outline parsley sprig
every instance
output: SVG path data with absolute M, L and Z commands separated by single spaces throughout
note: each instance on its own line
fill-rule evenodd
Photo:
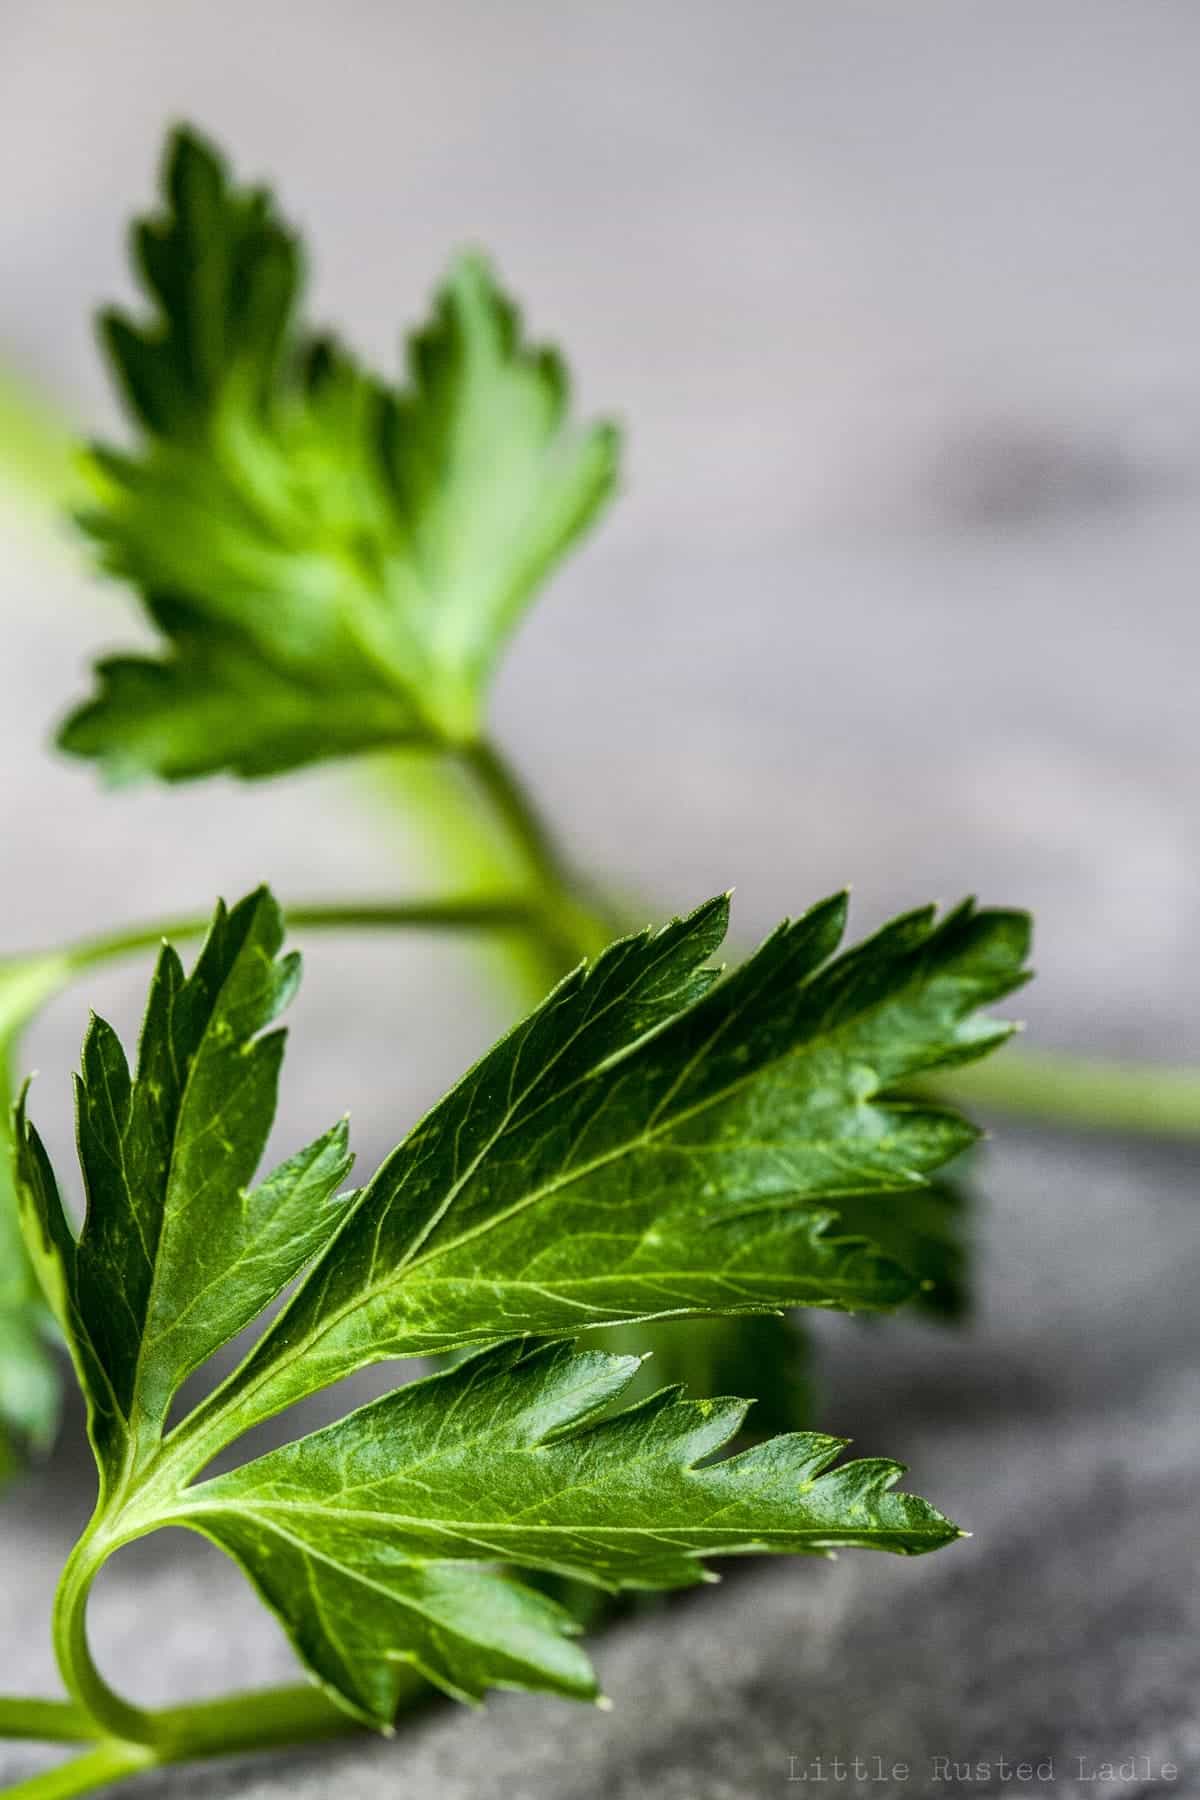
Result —
M 562 359 L 526 343 L 517 311 L 479 256 L 459 258 L 393 383 L 302 319 L 300 246 L 265 189 L 240 186 L 211 146 L 184 130 L 168 143 L 161 208 L 134 227 L 134 259 L 150 310 L 102 317 L 102 336 L 134 425 L 129 446 L 92 452 L 86 527 L 104 568 L 134 589 L 159 642 L 154 653 L 107 657 L 60 741 L 114 778 L 262 777 L 366 750 L 420 751 L 445 778 L 433 816 L 455 848 L 484 818 L 489 846 L 455 892 L 426 899 L 288 907 L 290 928 L 426 928 L 500 934 L 528 949 L 526 1014 L 356 1188 L 344 1118 L 262 1175 L 285 1047 L 278 1021 L 300 978 L 280 908 L 265 887 L 211 917 L 130 929 L 0 964 L 0 1078 L 13 1090 L 23 1028 L 50 996 L 108 960 L 159 946 L 136 1059 L 102 1019 L 87 1028 L 75 1098 L 83 1208 L 64 1198 L 22 1090 L 12 1116 L 12 1173 L 0 1199 L 0 1442 L 38 1444 L 51 1433 L 57 1396 L 46 1344 L 60 1334 L 86 1401 L 98 1500 L 58 1588 L 53 1633 L 68 1700 L 0 1699 L 0 1733 L 87 1745 L 78 1758 L 11 1791 L 51 1800 L 179 1760 L 378 1727 L 431 1690 L 472 1700 L 499 1686 L 597 1698 L 579 1635 L 579 1593 L 679 1588 L 710 1577 L 706 1558 L 857 1546 L 918 1555 L 960 1535 L 930 1504 L 898 1490 L 894 1462 L 842 1460 L 843 1441 L 794 1428 L 803 1378 L 788 1308 L 883 1312 L 915 1299 L 951 1310 L 961 1289 L 956 1208 L 941 1174 L 976 1134 L 927 1084 L 999 1047 L 1009 1033 L 986 1010 L 1025 980 L 1028 921 L 1010 910 L 914 911 L 846 951 L 844 895 L 814 906 L 725 973 L 726 898 L 642 932 L 575 870 L 486 726 L 491 674 L 535 590 L 601 509 L 616 482 L 616 433 L 573 419 Z M 85 1618 L 95 1577 L 122 1545 L 171 1525 L 202 1533 L 233 1558 L 282 1625 L 311 1684 L 148 1712 L 124 1699 L 93 1662 Z M 212 1460 L 263 1422 L 374 1362 L 436 1358 L 436 1370 L 324 1429 L 213 1477 Z M 229 1377 L 176 1419 L 181 1392 L 235 1336 L 258 1331 Z M 655 1380 L 644 1354 L 649 1329 L 697 1394 Z M 727 1382 L 766 1399 L 758 1427 L 744 1400 L 710 1397 Z M 204 937 L 189 971 L 173 942 Z
M 65 1569 L 55 1622 L 59 1658 L 78 1718 L 145 1764 L 203 1752 L 219 1713 L 148 1715 L 117 1696 L 92 1662 L 83 1621 L 95 1574 L 123 1544 L 172 1524 L 202 1532 L 245 1569 L 326 1698 L 310 1720 L 325 1735 L 333 1710 L 386 1729 L 417 1678 L 465 1699 L 501 1685 L 596 1697 L 572 1615 L 519 1574 L 543 1572 L 610 1589 L 690 1586 L 711 1554 L 824 1552 L 845 1545 L 916 1554 L 950 1544 L 958 1530 L 925 1502 L 894 1491 L 895 1463 L 839 1463 L 840 1440 L 794 1432 L 713 1462 L 742 1426 L 745 1401 L 689 1399 L 671 1388 L 621 1409 L 640 1359 L 588 1348 L 589 1332 L 624 1320 L 805 1305 L 881 1310 L 911 1295 L 913 1278 L 837 1220 L 842 1196 L 904 1196 L 972 1138 L 962 1118 L 898 1097 L 910 1074 L 985 1054 L 1007 1034 L 980 1010 L 1021 983 L 1027 931 L 1021 915 L 973 910 L 909 915 L 839 955 L 845 903 L 837 897 L 778 930 L 741 968 L 721 977 L 711 964 L 725 928 L 725 901 L 616 943 L 564 981 L 417 1124 L 360 1190 L 351 1189 L 344 1120 L 258 1179 L 285 1047 L 276 1023 L 300 976 L 275 900 L 262 889 L 217 915 L 190 974 L 165 944 L 152 979 L 134 1070 L 111 1026 L 94 1018 L 84 1042 L 76 1111 L 86 1219 L 77 1236 L 23 1094 L 17 1109 L 17 1182 L 25 1242 L 85 1393 L 99 1483 L 96 1513 Z M 402 1388 L 330 1427 L 208 1481 L 200 1478 L 216 1452 L 274 1414 L 372 1361 L 467 1350 L 467 1361 Z M 229 1378 L 176 1424 L 168 1419 L 182 1384 L 300 1276 L 300 1287 Z M 247 1722 L 249 1702 L 235 1697 L 225 1718 L 232 1739 Z M 300 1703 L 275 1699 L 300 1736 Z

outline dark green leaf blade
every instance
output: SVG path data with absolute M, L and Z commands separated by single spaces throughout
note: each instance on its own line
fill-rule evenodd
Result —
M 331 1236 L 344 1215 L 346 1200 L 336 1194 L 350 1167 L 345 1121 L 251 1188 L 274 1116 L 284 1034 L 267 1030 L 296 988 L 299 961 L 279 954 L 284 932 L 279 909 L 266 889 L 257 891 L 229 912 L 220 905 L 193 971 L 186 977 L 175 951 L 164 945 L 153 979 L 134 1077 L 112 1027 L 94 1017 L 85 1040 L 77 1098 L 78 1141 L 87 1199 L 84 1229 L 75 1244 L 40 1139 L 19 1113 L 17 1171 L 29 1222 L 26 1237 L 51 1303 L 73 1347 L 92 1409 L 93 1438 L 103 1467 L 111 1475 L 133 1448 L 156 1442 L 173 1397 L 186 1378 L 275 1298 Z
M 90 1436 L 104 1488 L 117 1471 L 128 1436 L 128 1422 L 123 1416 L 107 1370 L 91 1338 L 89 1324 L 79 1305 L 77 1257 L 78 1248 L 44 1144 L 27 1115 L 28 1084 L 19 1099 L 14 1114 L 16 1195 L 25 1249 L 45 1301 L 62 1334 L 86 1402 Z
M 783 1436 L 716 1463 L 709 1461 L 739 1429 L 746 1403 L 733 1400 L 684 1401 L 674 1389 L 594 1423 L 635 1374 L 637 1360 L 520 1342 L 502 1345 L 447 1372 L 407 1386 L 327 1429 L 185 1493 L 171 1518 L 202 1531 L 236 1556 L 279 1614 L 308 1665 L 344 1704 L 385 1726 L 390 1724 L 388 1666 L 406 1659 L 453 1693 L 502 1682 L 566 1692 L 560 1673 L 488 1661 L 496 1629 L 492 1596 L 471 1589 L 472 1565 L 498 1563 L 555 1572 L 610 1589 L 683 1587 L 705 1579 L 706 1556 L 766 1552 L 819 1554 L 847 1545 L 918 1555 L 953 1542 L 959 1531 L 922 1499 L 890 1491 L 903 1470 L 886 1461 L 834 1465 L 843 1441 L 810 1434 Z M 448 1580 L 470 1598 L 432 1659 L 429 1599 Z M 549 1603 L 520 1589 L 521 1605 Z
M 437 299 L 432 320 L 411 342 L 407 386 L 394 387 L 366 372 L 331 339 L 313 339 L 297 319 L 302 272 L 300 248 L 265 190 L 239 187 L 216 152 L 193 132 L 174 135 L 165 158 L 163 209 L 134 228 L 134 261 L 153 310 L 144 322 L 106 314 L 102 336 L 142 436 L 133 453 L 98 452 L 92 461 L 97 500 L 84 519 L 106 569 L 137 587 L 164 644 L 160 658 L 118 656 L 99 663 L 97 692 L 64 723 L 60 741 L 68 751 L 100 761 L 111 777 L 185 779 L 224 769 L 252 777 L 381 745 L 469 741 L 477 735 L 491 671 L 537 585 L 586 529 L 615 486 L 617 445 L 611 426 L 577 427 L 568 416 L 568 381 L 560 358 L 523 342 L 518 314 L 479 256 L 461 257 Z
M 711 954 L 711 908 L 655 935 L 623 940 L 564 983 L 465 1078 L 380 1168 L 348 1223 L 277 1322 L 197 1425 L 227 1435 L 376 1359 L 442 1351 L 520 1332 L 549 1334 L 669 1313 L 760 1311 L 801 1304 L 877 1307 L 908 1297 L 913 1280 L 862 1242 L 830 1226 L 840 1196 L 918 1188 L 975 1136 L 958 1115 L 889 1097 L 913 1073 L 985 1053 L 1008 1034 L 978 1010 L 1021 983 L 1029 926 L 1021 915 L 961 908 L 938 923 L 929 911 L 904 917 L 852 951 L 834 958 L 846 911 L 839 897 L 776 932 L 743 967 L 646 1036 L 642 993 L 664 957 Z

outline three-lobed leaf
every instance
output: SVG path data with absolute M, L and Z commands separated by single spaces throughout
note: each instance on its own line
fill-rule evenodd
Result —
M 409 1134 L 358 1197 L 337 1194 L 349 1164 L 343 1124 L 252 1186 L 272 1120 L 283 1044 L 273 1022 L 297 982 L 274 901 L 262 890 L 217 917 L 190 976 L 164 947 L 153 981 L 134 1075 L 111 1028 L 95 1020 L 86 1039 L 76 1106 L 88 1212 L 77 1239 L 23 1100 L 16 1113 L 18 1182 L 28 1252 L 71 1347 L 88 1400 L 108 1546 L 171 1522 L 202 1530 L 241 1563 L 317 1678 L 355 1715 L 388 1724 L 405 1664 L 463 1697 L 508 1684 L 582 1696 L 595 1690 L 570 1614 L 508 1571 L 608 1588 L 678 1586 L 699 1579 L 705 1555 L 857 1545 L 915 1553 L 949 1541 L 955 1529 L 922 1501 L 891 1493 L 895 1464 L 830 1465 L 841 1445 L 809 1434 L 777 1436 L 721 1463 L 706 1461 L 740 1427 L 745 1403 L 656 1395 L 607 1418 L 638 1361 L 524 1340 L 674 1314 L 770 1313 L 795 1304 L 880 1309 L 912 1294 L 913 1276 L 837 1223 L 838 1205 L 916 1192 L 973 1134 L 957 1115 L 895 1098 L 911 1075 L 985 1052 L 1007 1033 L 979 1010 L 1021 981 L 1027 923 L 1011 912 L 913 913 L 838 956 L 846 905 L 837 897 L 777 931 L 739 970 L 721 979 L 711 963 L 727 926 L 725 901 L 617 943 L 566 980 Z M 373 1360 L 484 1346 L 451 1372 L 407 1387 L 324 1431 L 197 1486 L 215 1452 L 273 1413 Z M 186 1378 L 275 1299 L 308 1264 L 294 1294 L 224 1386 L 167 1431 L 169 1406 Z
M 102 321 L 105 344 L 142 438 L 134 451 L 96 453 L 97 502 L 84 518 L 107 570 L 135 585 L 165 645 L 159 657 L 115 656 L 99 664 L 97 693 L 64 724 L 61 743 L 119 778 L 150 774 L 176 780 L 226 769 L 250 777 L 386 744 L 467 742 L 477 735 L 489 676 L 535 587 L 586 527 L 614 488 L 617 448 L 611 426 L 574 427 L 568 416 L 568 378 L 559 357 L 524 343 L 518 314 L 478 255 L 458 259 L 429 320 L 410 343 L 406 384 L 398 388 L 364 371 L 333 341 L 313 338 L 299 320 L 303 253 L 264 190 L 238 187 L 211 146 L 184 130 L 167 147 L 163 211 L 136 224 L 133 257 L 154 311 L 144 322 L 109 312 Z

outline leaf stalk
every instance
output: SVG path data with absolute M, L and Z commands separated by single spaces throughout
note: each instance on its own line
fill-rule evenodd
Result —
M 141 1715 L 153 1729 L 152 1741 L 142 1742 L 104 1735 L 96 1724 L 66 1702 L 0 1700 L 0 1718 L 10 1719 L 13 1727 L 6 1735 L 57 1741 L 92 1741 L 92 1748 L 80 1756 L 2 1790 L 3 1800 L 65 1800 L 155 1767 L 333 1740 L 363 1733 L 363 1726 L 312 1686 L 298 1684 L 197 1702 Z M 407 1709 L 430 1697 L 431 1690 L 418 1674 L 410 1673 L 400 1704 Z
M 93 1742 L 98 1735 L 95 1723 L 75 1702 L 24 1696 L 0 1696 L 0 1738 L 31 1740 L 50 1743 Z
M 992 1108 L 1012 1118 L 1023 1118 L 1042 1125 L 1186 1140 L 1200 1137 L 1200 1068 L 1112 1062 L 1016 1045 L 1010 1045 L 1002 1055 L 915 1083 L 915 1091 L 968 1108 Z

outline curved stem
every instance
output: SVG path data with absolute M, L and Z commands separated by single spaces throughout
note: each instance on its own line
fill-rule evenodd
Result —
M 67 1559 L 55 1598 L 54 1639 L 61 1672 L 74 1703 L 11 1700 L 0 1702 L 0 1715 L 13 1735 L 44 1736 L 60 1741 L 93 1739 L 96 1748 L 83 1757 L 5 1792 L 9 1799 L 75 1794 L 146 1767 L 337 1738 L 361 1731 L 364 1726 L 314 1686 L 291 1686 L 241 1694 L 160 1710 L 146 1710 L 130 1704 L 113 1691 L 95 1666 L 87 1639 L 86 1610 L 92 1583 L 109 1555 L 140 1530 L 124 1530 L 98 1513 Z M 408 1710 L 434 1693 L 418 1671 L 401 1668 L 396 1709 Z
M 984 1061 L 926 1079 L 916 1085 L 929 1095 L 963 1105 L 993 1107 L 1011 1116 L 1028 1118 L 1046 1124 L 1165 1137 L 1200 1138 L 1200 1068 L 1173 1067 L 1099 1061 L 1063 1053 L 1014 1046 Z
M 96 1734 L 144 1746 L 155 1744 L 158 1733 L 153 1714 L 128 1703 L 111 1689 L 93 1662 L 87 1637 L 86 1614 L 90 1590 L 111 1546 L 98 1547 L 96 1521 L 80 1537 L 64 1566 L 55 1597 L 53 1627 L 55 1648 L 63 1681 L 82 1712 L 96 1723 Z

